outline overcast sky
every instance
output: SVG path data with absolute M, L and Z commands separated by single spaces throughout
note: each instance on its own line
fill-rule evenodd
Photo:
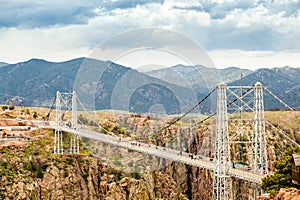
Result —
M 175 32 L 193 41 L 203 48 L 216 66 L 221 68 L 232 66 L 254 69 L 262 67 L 278 67 L 285 66 L 300 67 L 300 0 L 264 0 L 260 1 L 240 0 L 202 0 L 198 1 L 188 0 L 105 0 L 101 1 L 97 0 L 84 1 L 80 0 L 55 0 L 47 1 L 33 0 L 29 1 L 21 0 L 0 0 L 0 42 L 1 46 L 0 53 L 0 61 L 14 63 L 28 60 L 32 58 L 40 58 L 52 61 L 63 61 L 78 57 L 88 57 L 94 52 L 96 47 L 116 36 L 133 30 L 147 28 L 157 28 Z M 176 64 L 182 60 L 165 55 L 167 51 L 160 54 L 155 52 L 151 58 L 156 59 L 152 64 L 164 66 Z M 137 67 L 143 65 L 140 60 L 138 64 L 133 56 L 117 60 L 122 64 Z M 131 40 L 126 38 L 119 46 L 126 45 L 130 46 Z M 119 48 L 118 43 L 110 48 Z M 145 61 L 149 56 L 141 56 Z M 141 36 L 140 40 L 147 40 Z M 149 60 L 144 64 L 151 64 Z M 162 43 L 160 48 L 165 49 Z

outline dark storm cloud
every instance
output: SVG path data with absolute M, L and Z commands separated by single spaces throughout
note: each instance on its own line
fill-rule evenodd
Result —
M 33 1 L 1 0 L 0 3 L 1 7 L 0 18 L 0 27 L 4 27 L 31 28 L 35 28 L 52 26 L 59 25 L 82 24 L 87 24 L 90 19 L 95 17 L 100 14 L 94 11 L 98 9 L 107 14 L 116 9 L 127 9 L 135 7 L 138 5 L 144 5 L 150 3 L 163 3 L 163 0 L 147 0 L 141 1 L 137 0 L 115 1 L 98 1 L 94 0 L 90 1 L 72 0 L 61 1 L 57 0 L 53 1 L 41 1 L 37 0 Z
M 81 1 L 28 1 L 6 0 L 2 0 L 1 2 L 0 23 L 0 27 L 6 27 L 29 28 L 44 27 L 58 25 L 78 24 L 82 24 L 87 23 L 89 19 L 95 16 L 94 9 L 96 1 L 88 3 Z

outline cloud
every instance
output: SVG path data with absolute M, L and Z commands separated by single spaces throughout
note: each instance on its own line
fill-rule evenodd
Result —
M 84 2 L 79 0 L 71 1 L 30 1 L 2 0 L 0 16 L 0 44 L 4 47 L 0 52 L 3 61 L 11 62 L 12 58 L 23 59 L 33 57 L 51 58 L 58 59 L 61 54 L 61 59 L 68 58 L 74 53 L 74 57 L 78 55 L 87 56 L 92 49 L 108 39 L 124 32 L 142 28 L 160 28 L 178 32 L 190 38 L 209 51 L 220 50 L 238 50 L 251 52 L 256 51 L 287 52 L 300 50 L 300 18 L 299 14 L 300 0 L 293 0 L 289 1 L 281 0 L 276 1 L 228 0 L 189 1 L 185 0 L 148 0 L 144 1 L 130 0 L 121 1 L 119 0 L 93 1 Z M 153 40 L 146 35 L 134 35 L 130 38 L 116 41 L 113 48 L 118 48 L 134 46 L 141 41 L 144 45 L 146 39 L 150 46 L 156 42 L 160 42 L 161 46 L 169 44 L 177 39 L 161 35 L 161 40 Z M 18 55 L 14 55 L 17 51 Z
M 265 68 L 280 67 L 287 66 L 296 67 L 300 67 L 298 60 L 300 56 L 300 51 L 248 51 L 237 49 L 226 50 L 222 49 L 214 50 L 208 52 L 208 54 L 214 62 L 217 68 L 223 68 L 235 66 L 249 69 L 254 70 L 260 68 Z
M 139 5 L 145 5 L 151 3 L 157 3 L 161 4 L 165 1 L 163 0 L 142 0 L 144 1 L 136 0 L 118 0 L 114 1 L 104 1 L 102 4 L 102 8 L 108 11 L 111 11 L 117 9 L 125 9 L 134 8 L 138 6 Z
M 40 1 L 36 0 L 34 1 L 2 0 L 1 2 L 0 23 L 0 27 L 9 27 L 28 28 L 33 28 L 51 26 L 60 25 L 79 24 L 83 24 L 87 23 L 89 19 L 95 16 L 94 7 L 97 6 L 97 1 L 93 1 L 85 2 L 78 0 L 74 0 L 61 1 L 57 0 L 49 1 Z
M 11 63 L 28 60 L 32 58 L 40 58 L 52 61 L 63 61 L 74 58 L 78 57 L 87 56 L 90 48 L 83 44 L 85 40 L 84 38 L 88 36 L 86 31 L 83 26 L 79 25 L 71 25 L 66 27 L 56 27 L 36 29 L 25 29 L 11 28 L 0 31 L 0 40 L 1 46 L 0 51 L 1 59 Z
M 28 28 L 26 29 L 35 28 L 53 26 L 69 25 L 74 24 L 87 24 L 89 20 L 93 18 L 98 15 L 109 15 L 113 11 L 119 9 L 123 10 L 133 8 L 140 5 L 145 5 L 151 3 L 163 3 L 163 0 L 146 0 L 142 1 L 134 0 L 101 1 L 93 0 L 89 1 L 73 0 L 59 1 L 61 0 L 46 1 L 42 1 L 36 0 L 30 1 L 20 0 L 22 1 L 14 0 L 1 0 L 0 27 L 9 27 Z

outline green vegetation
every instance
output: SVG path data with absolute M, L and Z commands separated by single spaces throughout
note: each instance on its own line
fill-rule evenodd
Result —
M 110 175 L 114 175 L 114 180 L 111 180 L 110 184 L 112 182 L 119 182 L 123 177 L 124 179 L 124 175 L 122 171 L 114 169 L 114 168 L 109 167 L 107 170 L 107 174 Z
M 137 179 L 137 180 L 142 179 L 142 176 L 140 172 L 141 172 L 141 169 L 138 165 L 138 168 L 137 166 L 131 174 L 131 177 Z
M 14 176 L 16 175 L 16 171 L 15 166 L 12 165 L 6 162 L 2 162 L 1 160 L 0 171 L 0 177 L 6 177 L 7 180 L 10 181 L 14 180 Z
M 115 126 L 112 131 L 113 132 L 117 134 L 124 134 L 125 132 L 124 128 L 117 126 Z
M 27 107 L 25 110 L 25 114 L 30 115 L 30 111 Z
M 38 116 L 37 112 L 35 110 L 34 112 L 33 117 L 35 120 Z
M 262 189 L 263 189 L 267 192 L 272 195 L 274 195 L 281 189 L 279 188 L 284 188 L 295 187 L 295 186 L 292 182 L 292 154 L 296 153 L 300 153 L 300 150 L 297 148 L 291 149 L 293 148 L 287 148 L 285 152 L 286 156 L 282 159 L 274 162 L 274 166 L 276 169 L 275 173 L 262 179 Z
M 122 158 L 120 154 L 117 154 L 112 157 L 112 158 L 114 165 L 118 166 L 122 166 L 121 160 Z
M 2 109 L 4 111 L 8 109 L 8 106 L 4 105 L 3 104 Z
M 73 158 L 69 157 L 71 158 L 67 158 L 66 161 L 66 162 L 68 165 L 72 165 L 74 161 Z
M 131 175 L 132 179 L 133 178 L 138 180 L 143 178 L 142 177 L 140 173 L 136 172 L 132 172 Z

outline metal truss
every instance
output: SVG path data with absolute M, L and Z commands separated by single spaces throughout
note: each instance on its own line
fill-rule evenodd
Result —
M 77 127 L 77 99 L 76 94 L 75 92 L 69 93 L 61 93 L 57 90 L 56 99 L 56 124 L 54 140 L 54 153 L 57 154 L 62 154 L 66 153 L 75 154 L 79 154 L 79 136 L 75 134 L 70 134 L 70 137 L 69 148 L 64 149 L 63 136 L 62 127 L 66 126 L 69 128 L 76 129 Z M 66 114 L 69 114 L 66 112 L 71 112 L 71 120 L 69 120 L 65 124 L 63 120 Z
M 236 160 L 235 155 L 230 153 L 230 146 L 233 148 L 244 148 L 241 150 L 246 151 L 246 144 L 252 150 L 244 155 L 243 161 L 248 163 L 249 168 L 255 173 L 264 175 L 268 173 L 268 166 L 265 129 L 264 116 L 263 93 L 263 88 L 262 84 L 258 82 L 253 86 L 227 86 L 221 83 L 218 87 L 218 91 L 216 123 L 215 154 L 216 167 L 214 180 L 213 197 L 214 200 L 218 199 L 222 200 L 231 199 L 232 183 L 228 173 L 232 161 L 235 165 Z M 228 118 L 228 113 L 230 117 Z
M 253 170 L 259 173 L 263 174 L 267 174 L 268 172 L 268 161 L 267 157 L 266 138 L 265 130 L 264 115 L 263 93 L 263 88 L 261 82 L 260 84 L 259 82 L 255 84 L 255 89 L 254 94 L 255 92 L 254 107 L 254 123 L 253 121 L 254 126 L 253 131 L 254 131 L 253 136 L 253 157 L 252 164 Z
M 230 155 L 228 131 L 227 103 L 226 92 L 226 85 L 222 83 L 218 87 L 217 111 L 216 128 L 215 149 L 215 153 L 216 169 L 214 175 L 213 198 L 215 200 L 226 200 L 231 199 L 232 194 L 232 182 L 230 176 L 228 175 L 230 166 Z
M 232 145 L 232 149 L 237 147 L 233 144 L 239 144 L 239 147 L 243 146 L 243 151 L 246 151 L 247 147 L 251 148 L 251 152 L 246 153 L 245 157 L 243 161 L 248 163 L 249 167 L 257 173 L 263 174 L 267 174 L 268 166 L 266 146 L 266 139 L 264 117 L 263 92 L 263 88 L 262 84 L 258 82 L 253 86 L 227 86 L 228 100 L 227 104 L 230 116 L 229 124 L 232 124 L 229 131 L 230 135 L 230 141 Z M 236 162 L 236 158 L 234 157 L 232 162 Z

